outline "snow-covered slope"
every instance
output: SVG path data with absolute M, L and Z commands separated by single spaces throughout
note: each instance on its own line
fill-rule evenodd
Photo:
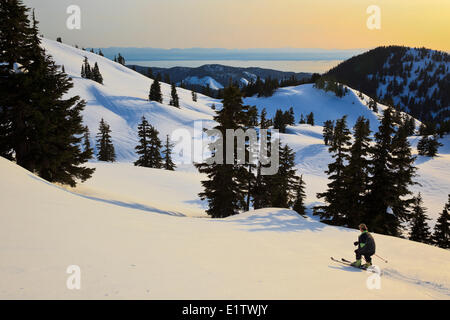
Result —
M 306 115 L 312 112 L 314 113 L 314 119 L 316 124 L 321 125 L 327 120 L 333 120 L 338 119 L 347 114 L 347 122 L 349 127 L 353 127 L 358 117 L 363 116 L 370 120 L 371 130 L 376 131 L 378 127 L 379 123 L 378 117 L 385 107 L 379 104 L 379 114 L 375 113 L 367 107 L 368 100 L 361 100 L 353 90 L 349 90 L 348 94 L 341 98 L 337 97 L 333 92 L 328 93 L 313 87 L 313 83 L 299 86 L 281 88 L 276 91 L 273 96 L 265 98 L 251 97 L 244 100 L 245 104 L 257 106 L 259 110 L 266 108 L 268 117 L 272 118 L 278 108 L 286 112 L 292 106 L 295 113 L 296 121 L 300 121 L 300 114 Z
M 72 76 L 75 86 L 69 94 L 78 94 L 88 102 L 83 117 L 94 139 L 100 118 L 104 118 L 111 126 L 120 163 L 88 163 L 96 169 L 92 178 L 73 189 L 66 189 L 49 183 L 0 157 L 0 298 L 75 298 L 209 299 L 450 299 L 450 251 L 397 238 L 375 235 L 378 254 L 389 260 L 389 264 L 373 259 L 382 268 L 381 289 L 368 289 L 366 283 L 371 274 L 331 262 L 330 256 L 353 258 L 353 243 L 358 235 L 358 231 L 328 226 L 285 209 L 270 208 L 248 212 L 225 219 L 209 219 L 205 213 L 205 203 L 199 200 L 202 176 L 190 165 L 182 165 L 174 172 L 132 166 L 137 124 L 143 114 L 162 134 L 170 134 L 174 129 L 183 128 L 192 130 L 193 121 L 201 119 L 213 125 L 211 103 L 221 106 L 219 101 L 200 95 L 194 103 L 189 90 L 177 89 L 181 99 L 181 109 L 162 104 L 146 101 L 151 80 L 108 59 L 45 39 L 42 44 L 53 57 Z M 325 120 L 339 118 L 347 113 L 351 127 L 359 114 L 370 118 L 374 130 L 378 124 L 377 115 L 367 108 L 367 97 L 362 102 L 352 90 L 343 100 L 307 85 L 281 89 L 272 97 L 264 99 L 248 98 L 245 103 L 265 107 L 272 116 L 277 108 L 294 107 L 295 114 L 314 112 L 318 124 Z M 322 139 L 322 126 L 295 125 L 280 137 L 295 150 L 298 173 L 303 174 L 307 184 L 306 205 L 310 208 L 317 203 L 316 193 L 324 191 L 328 181 L 324 172 L 331 159 Z M 429 215 L 434 218 L 441 212 L 450 189 L 450 137 L 444 137 L 439 156 L 432 159 L 421 157 L 417 158 L 419 186 L 414 187 L 415 192 L 422 192 Z M 98 62 L 104 80 L 104 86 L 80 77 L 79 72 L 84 55 L 93 63 Z M 81 269 L 81 290 L 68 290 L 66 268 L 77 264 Z M 170 87 L 162 83 L 165 104 L 169 101 Z M 417 143 L 417 138 L 410 138 L 414 147 Z
M 59 65 L 64 65 L 66 72 L 73 78 L 74 87 L 68 94 L 78 94 L 88 102 L 83 114 L 85 123 L 89 126 L 93 145 L 99 122 L 102 117 L 111 125 L 113 140 L 119 161 L 128 163 L 135 160 L 135 147 L 137 143 L 137 126 L 143 115 L 159 130 L 161 138 L 179 128 L 183 128 L 192 132 L 194 120 L 203 120 L 206 126 L 212 126 L 214 112 L 211 108 L 212 103 L 220 108 L 220 101 L 198 94 L 198 102 L 193 102 L 190 91 L 177 88 L 180 98 L 181 110 L 168 105 L 170 98 L 170 85 L 161 83 L 164 99 L 163 104 L 148 101 L 148 93 L 152 80 L 132 70 L 101 56 L 50 40 L 43 39 L 43 46 Z M 288 128 L 288 134 L 281 135 L 283 142 L 288 144 L 296 151 L 296 161 L 299 174 L 304 174 L 307 185 L 307 202 L 311 206 L 317 203 L 316 193 L 325 191 L 327 178 L 324 172 L 331 159 L 322 139 L 322 123 L 326 120 L 335 120 L 347 114 L 348 124 L 351 128 L 359 116 L 363 116 L 370 120 L 372 131 L 376 131 L 379 124 L 378 118 L 385 106 L 378 104 L 378 115 L 367 107 L 369 99 L 365 94 L 361 100 L 356 91 L 350 88 L 348 94 L 342 98 L 315 88 L 311 84 L 278 89 L 272 97 L 264 98 L 248 98 L 244 100 L 246 104 L 257 106 L 260 111 L 265 106 L 269 117 L 273 116 L 278 108 L 286 110 L 293 106 L 297 122 L 301 113 L 306 114 L 314 112 L 316 126 L 298 125 Z M 450 155 L 447 149 L 441 148 L 439 157 L 432 159 L 419 157 L 417 163 L 419 167 L 418 181 L 423 185 L 414 187 L 415 192 L 422 192 L 425 206 L 429 209 L 429 215 L 435 220 L 446 202 L 450 187 Z M 80 77 L 81 65 L 85 55 L 92 65 L 97 62 L 104 79 L 104 85 Z M 178 170 L 197 172 L 192 166 L 180 166 Z M 197 206 L 190 214 L 200 214 Z M 121 194 L 127 190 L 119 189 L 115 194 Z M 450 142 L 447 137 L 445 141 L 446 146 L 450 146 Z M 412 138 L 413 146 L 418 142 Z
M 111 127 L 113 140 L 119 161 L 130 161 L 136 158 L 134 148 L 137 143 L 137 127 L 143 115 L 160 133 L 161 140 L 176 129 L 182 127 L 192 131 L 194 120 L 211 121 L 214 111 L 209 107 L 214 103 L 220 106 L 220 102 L 199 94 L 197 102 L 193 102 L 190 91 L 178 87 L 177 91 L 180 99 L 180 109 L 169 106 L 170 96 L 170 85 L 162 83 L 161 87 L 163 95 L 163 104 L 148 101 L 149 90 L 152 80 L 128 68 L 96 54 L 80 50 L 52 40 L 43 39 L 42 45 L 58 64 L 64 66 L 66 73 L 72 77 L 75 87 L 68 93 L 72 95 L 77 94 L 86 101 L 87 105 L 83 113 L 84 122 L 89 127 L 93 145 L 95 145 L 94 139 L 98 129 L 100 119 L 104 118 Z M 81 78 L 80 73 L 84 55 L 92 66 L 96 61 L 104 80 L 104 86 L 91 80 Z
M 70 192 L 46 182 L 5 159 L 0 158 L 0 192 L 2 199 L 0 219 L 0 299 L 48 298 L 67 299 L 93 298 L 106 299 L 127 298 L 150 299 L 404 299 L 450 299 L 450 252 L 434 247 L 392 237 L 375 235 L 378 253 L 390 261 L 387 265 L 375 260 L 382 270 L 380 289 L 369 289 L 366 284 L 371 274 L 332 262 L 330 256 L 353 258 L 353 242 L 358 235 L 356 230 L 328 226 L 299 216 L 291 210 L 271 208 L 249 212 L 222 220 L 203 219 L 174 215 L 171 208 L 160 209 L 137 205 L 137 198 L 120 201 L 104 201 L 105 194 L 89 197 Z M 142 188 L 147 186 L 152 193 L 155 181 L 148 179 L 146 169 L 123 164 L 114 168 L 118 176 L 128 175 L 135 170 L 143 175 L 135 174 L 126 184 L 129 194 L 143 195 Z M 159 196 L 172 200 L 174 206 L 180 208 L 190 199 L 197 199 L 196 188 L 184 190 L 184 183 L 191 178 L 184 177 L 181 184 L 159 191 Z M 65 286 L 69 275 L 65 272 L 70 265 L 79 265 L 81 272 L 81 290 L 70 290 Z M 114 196 L 101 183 L 105 176 L 100 173 L 100 179 L 92 181 L 94 189 L 107 191 L 112 200 Z M 168 183 L 176 173 L 162 171 L 157 176 Z

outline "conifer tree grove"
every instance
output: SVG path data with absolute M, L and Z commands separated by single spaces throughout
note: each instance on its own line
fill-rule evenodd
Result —
M 0 1 L 0 18 L 2 22 L 0 28 L 0 82 L 0 155 L 16 161 L 19 165 L 49 181 L 75 186 L 77 180 L 83 181 L 89 178 L 95 170 L 80 166 L 88 160 L 81 148 L 81 142 L 84 131 L 81 112 L 86 104 L 77 96 L 66 99 L 63 98 L 73 85 L 70 79 L 60 69 L 40 46 L 42 40 L 38 34 L 38 25 L 33 12 L 31 24 L 28 18 L 29 10 L 18 0 Z
M 441 214 L 437 220 L 434 230 L 432 238 L 434 244 L 442 248 L 446 249 L 450 249 L 450 193 L 448 196 L 448 201 L 443 210 Z
M 114 146 L 112 142 L 112 139 L 110 134 L 111 132 L 110 126 L 105 122 L 103 117 L 100 122 L 99 129 L 97 136 L 97 152 L 98 150 L 97 159 L 100 161 L 114 162 L 116 158 Z

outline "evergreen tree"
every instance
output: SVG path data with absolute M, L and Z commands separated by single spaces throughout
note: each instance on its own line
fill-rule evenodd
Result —
M 326 192 L 317 194 L 317 198 L 324 198 L 328 205 L 315 207 L 315 210 L 325 222 L 337 225 L 342 225 L 346 222 L 347 218 L 345 215 L 346 209 L 345 207 L 346 203 L 345 201 L 346 191 L 345 170 L 346 164 L 349 158 L 349 150 L 351 137 L 349 129 L 347 128 L 346 117 L 346 116 L 336 121 L 333 137 L 333 141 L 328 151 L 333 154 L 332 156 L 335 160 L 334 162 L 329 164 L 326 172 L 331 181 L 328 185 L 328 189 Z
M 408 220 L 408 208 L 413 200 L 405 198 L 411 193 L 407 187 L 412 184 L 415 170 L 413 166 L 414 159 L 411 154 L 411 150 L 407 139 L 406 130 L 395 131 L 393 114 L 393 110 L 390 107 L 384 110 L 378 132 L 375 135 L 375 144 L 372 151 L 372 159 L 370 169 L 371 178 L 370 179 L 368 195 L 366 202 L 367 206 L 367 214 L 364 219 L 371 227 L 373 231 L 390 235 L 398 236 L 400 232 L 400 223 Z
M 448 196 L 448 201 L 438 219 L 434 228 L 434 232 L 432 238 L 433 242 L 438 246 L 445 249 L 450 249 L 450 193 Z
M 134 163 L 135 166 L 151 167 L 151 160 L 149 147 L 149 143 L 150 125 L 143 115 L 141 123 L 138 126 L 138 130 L 139 144 L 135 148 L 136 152 L 140 157 Z
M 273 120 L 274 129 L 278 129 L 280 133 L 284 133 L 286 132 L 287 120 L 286 122 L 287 118 L 286 115 L 282 110 L 278 109 Z
M 436 134 L 431 137 L 431 138 L 427 136 L 423 136 L 419 142 L 418 143 L 417 148 L 419 155 L 427 156 L 429 157 L 433 157 L 437 155 L 439 146 L 440 147 L 444 145 L 438 141 L 438 137 L 437 134 Z
M 111 135 L 110 136 L 111 131 L 110 126 L 105 122 L 103 117 L 100 122 L 99 129 L 97 136 L 97 148 L 98 152 L 97 159 L 100 161 L 114 162 L 116 157 L 115 153 L 114 144 L 113 146 Z
M 267 118 L 267 113 L 266 108 L 263 108 L 261 112 L 260 118 L 260 122 L 259 124 L 261 129 L 265 129 L 269 128 L 269 120 Z
M 295 161 L 295 154 L 291 148 L 286 144 L 283 148 L 280 143 L 279 160 L 279 167 L 278 171 L 270 180 L 271 184 L 270 188 L 271 192 L 271 202 L 273 207 L 290 208 L 294 204 L 296 197 L 296 191 L 299 177 L 296 176 Z
M 83 137 L 83 153 L 86 159 L 92 159 L 94 154 L 93 150 L 91 146 L 90 139 L 90 134 L 89 129 L 86 125 L 85 127 L 85 131 Z
M 368 169 L 370 165 L 370 132 L 371 134 L 369 121 L 363 117 L 359 117 L 354 127 L 354 137 L 352 146 L 350 148 L 350 156 L 348 164 L 344 170 L 344 177 L 346 186 L 345 197 L 343 200 L 346 204 L 344 204 L 343 209 L 345 213 L 345 220 L 344 224 L 352 228 L 357 228 L 359 224 L 363 221 L 364 212 L 366 212 L 365 201 L 369 180 L 369 174 Z
M 393 202 L 391 205 L 393 212 L 400 222 L 405 222 L 410 219 L 409 210 L 414 201 L 409 187 L 417 183 L 413 180 L 416 175 L 417 168 L 414 165 L 416 157 L 412 155 L 412 152 L 410 144 L 408 140 L 407 132 L 405 127 L 399 127 L 392 140 L 392 155 L 393 157 L 391 165 L 392 176 L 393 178 L 392 183 L 394 187 L 394 193 L 392 194 Z
M 200 163 L 196 165 L 200 173 L 206 174 L 208 179 L 201 182 L 204 189 L 199 195 L 202 200 L 208 200 L 208 205 L 207 214 L 215 218 L 221 218 L 237 214 L 239 210 L 245 207 L 245 192 L 244 187 L 240 180 L 242 166 L 237 164 L 236 155 L 234 155 L 235 160 L 233 164 L 224 163 L 227 156 L 226 151 L 226 146 L 228 142 L 224 138 L 226 135 L 226 129 L 231 129 L 235 130 L 243 127 L 242 120 L 244 118 L 243 111 L 242 95 L 236 86 L 230 86 L 224 89 L 223 107 L 220 111 L 216 111 L 216 115 L 213 119 L 219 124 L 214 128 L 221 132 L 222 136 L 218 142 L 222 142 L 221 146 L 217 144 L 211 144 L 210 147 L 213 157 L 216 156 L 217 152 L 221 151 L 223 158 L 211 163 Z M 222 150 L 218 150 L 219 146 Z
M 170 144 L 169 135 L 166 136 L 166 141 L 165 148 L 163 151 L 164 165 L 164 169 L 174 171 L 176 167 L 176 166 L 172 160 L 172 150 L 174 146 L 171 142 Z
M 171 87 L 171 101 L 170 105 L 171 105 L 175 107 L 180 108 L 179 101 L 179 97 L 178 97 L 176 88 L 175 84 L 172 84 Z
M 303 114 L 302 113 L 300 119 L 299 124 L 306 124 L 306 121 Z
M 311 113 L 307 115 L 307 124 L 311 124 L 309 125 L 314 126 L 314 115 L 312 111 Z
M 411 232 L 409 238 L 411 240 L 426 243 L 430 243 L 431 239 L 431 234 L 429 230 L 429 227 L 426 221 L 430 219 L 426 215 L 426 209 L 422 205 L 423 202 L 420 192 L 419 195 L 414 198 L 414 203 L 413 207 L 411 225 L 412 223 Z
M 89 79 L 93 79 L 93 71 L 92 71 L 87 57 L 85 57 L 83 63 L 82 67 L 81 76 L 83 78 Z
M 100 72 L 97 62 L 96 61 L 92 72 L 92 80 L 93 80 L 101 84 L 103 84 L 103 78 Z
M 326 120 L 324 123 L 323 132 L 323 136 L 325 145 L 328 145 L 332 143 L 333 136 L 334 130 L 334 121 L 330 120 Z
M 378 109 L 377 102 L 373 99 L 371 98 L 369 101 L 368 106 L 372 111 L 373 109 L 373 112 L 378 113 Z
M 192 100 L 195 102 L 197 102 L 197 93 L 193 91 L 191 91 L 192 96 Z
M 295 116 L 294 112 L 293 107 L 290 107 L 289 111 L 286 114 L 285 112 L 286 116 L 286 120 L 285 121 L 287 125 L 295 125 Z
M 151 101 L 156 101 L 160 103 L 164 102 L 163 101 L 163 97 L 162 96 L 160 83 L 158 79 L 158 78 L 154 80 L 150 88 L 149 99 Z
M 304 216 L 306 215 L 306 211 L 305 204 L 304 204 L 306 196 L 305 191 L 305 183 L 303 179 L 303 176 L 300 176 L 296 189 L 296 199 L 292 209 L 301 215 Z
M 16 160 L 17 164 L 49 181 L 75 186 L 78 179 L 83 181 L 89 178 L 95 170 L 80 166 L 88 160 L 80 148 L 83 131 L 81 112 L 86 104 L 77 96 L 66 99 L 62 99 L 73 86 L 71 81 L 45 52 L 40 46 L 41 40 L 38 34 L 37 22 L 33 12 L 31 24 L 27 18 L 28 10 L 20 1 L 12 0 L 0 2 L 0 17 L 2 21 L 0 29 L 0 61 L 4 61 L 0 66 L 0 155 Z
M 125 58 L 119 53 L 117 58 L 117 62 L 123 65 L 125 65 Z
M 161 155 L 161 151 L 162 143 L 158 136 L 160 134 L 159 133 L 154 127 L 150 125 L 149 128 L 148 134 L 149 138 L 148 148 L 149 156 L 149 167 L 159 169 L 163 167 L 163 160 Z

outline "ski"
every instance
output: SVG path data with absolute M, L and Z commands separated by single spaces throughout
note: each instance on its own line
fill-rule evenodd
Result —
M 341 260 L 336 259 L 333 257 L 331 257 L 331 261 L 332 260 L 339 263 L 346 265 L 351 266 L 349 262 L 345 262 Z
M 377 270 L 371 267 L 367 268 L 358 267 L 352 266 L 350 261 L 343 258 L 341 258 L 341 260 L 336 259 L 333 257 L 331 257 L 331 259 L 332 261 L 340 263 L 344 265 L 352 267 L 357 269 L 364 270 L 374 273 L 377 273 Z

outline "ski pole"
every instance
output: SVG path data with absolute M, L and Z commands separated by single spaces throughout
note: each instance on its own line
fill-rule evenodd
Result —
M 386 263 L 387 263 L 389 262 L 376 254 L 374 255 Z

